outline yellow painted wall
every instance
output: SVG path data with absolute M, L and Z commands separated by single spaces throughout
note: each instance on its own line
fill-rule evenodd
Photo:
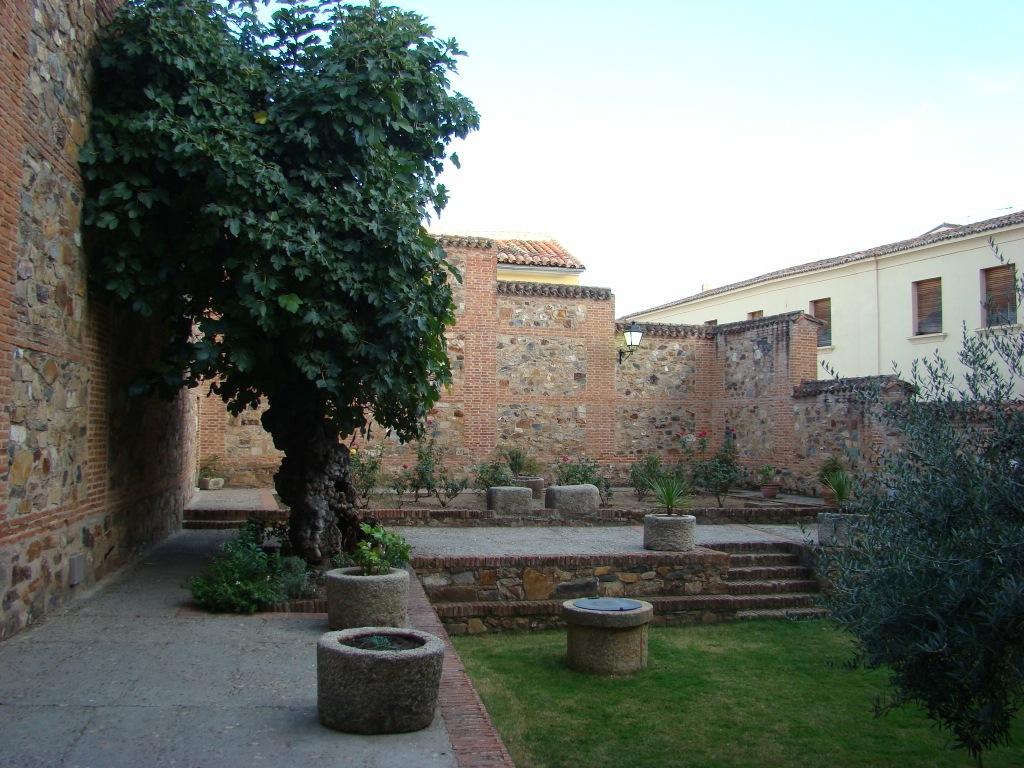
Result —
M 497 270 L 497 281 L 513 281 L 571 285 L 580 285 L 580 272 L 561 269 L 546 269 L 539 267 L 525 267 L 515 268 L 499 264 Z

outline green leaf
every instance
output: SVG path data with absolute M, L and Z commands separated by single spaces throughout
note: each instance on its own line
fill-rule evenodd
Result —
M 281 307 L 287 311 L 293 313 L 297 313 L 303 302 L 296 294 L 283 294 L 278 297 L 278 302 Z

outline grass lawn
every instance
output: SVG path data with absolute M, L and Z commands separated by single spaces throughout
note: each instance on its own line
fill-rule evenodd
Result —
M 821 767 L 896 766 L 900 768 L 974 765 L 965 752 L 947 750 L 949 739 L 918 711 L 901 711 L 875 719 L 871 705 L 886 688 L 885 672 L 844 671 L 842 664 L 850 658 L 849 639 L 824 621 L 766 620 L 681 628 L 652 628 L 648 669 L 627 677 L 605 678 L 572 671 L 565 666 L 565 632 L 453 637 L 454 644 L 518 768 L 653 768 L 674 766 Z M 1024 720 L 1017 718 L 1012 745 L 985 754 L 986 768 L 1024 767 Z

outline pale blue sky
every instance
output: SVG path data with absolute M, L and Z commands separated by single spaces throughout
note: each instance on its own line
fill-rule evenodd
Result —
M 588 266 L 582 282 L 614 289 L 619 316 L 697 293 L 705 282 L 715 287 L 775 269 L 913 237 L 945 221 L 965 223 L 1023 208 L 1024 134 L 1024 0 L 837 2 L 647 0 L 630 4 L 600 0 L 407 0 L 396 4 L 426 16 L 441 38 L 455 37 L 467 53 L 453 86 L 473 100 L 482 116 L 481 130 L 456 146 L 463 168 L 444 173 L 452 201 L 437 223 L 442 229 L 521 230 L 552 234 Z

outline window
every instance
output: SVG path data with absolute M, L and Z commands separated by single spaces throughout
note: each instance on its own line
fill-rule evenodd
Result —
M 818 332 L 818 347 L 826 347 L 832 345 L 831 332 L 831 302 L 830 297 L 811 301 L 811 309 L 810 313 L 814 318 L 825 321 L 825 325 L 820 328 Z
M 752 312 L 748 313 L 747 318 L 749 320 L 758 319 L 763 317 L 763 311 L 759 310 Z
M 934 278 L 913 283 L 914 335 L 922 335 L 942 332 L 941 278 Z
M 704 324 L 707 325 L 713 326 L 717 326 L 718 322 L 717 319 L 713 319 L 705 321 L 704 320 Z
M 1015 267 L 1012 263 L 983 270 L 983 302 L 985 323 L 986 327 L 1015 324 L 1017 320 L 1017 289 Z

